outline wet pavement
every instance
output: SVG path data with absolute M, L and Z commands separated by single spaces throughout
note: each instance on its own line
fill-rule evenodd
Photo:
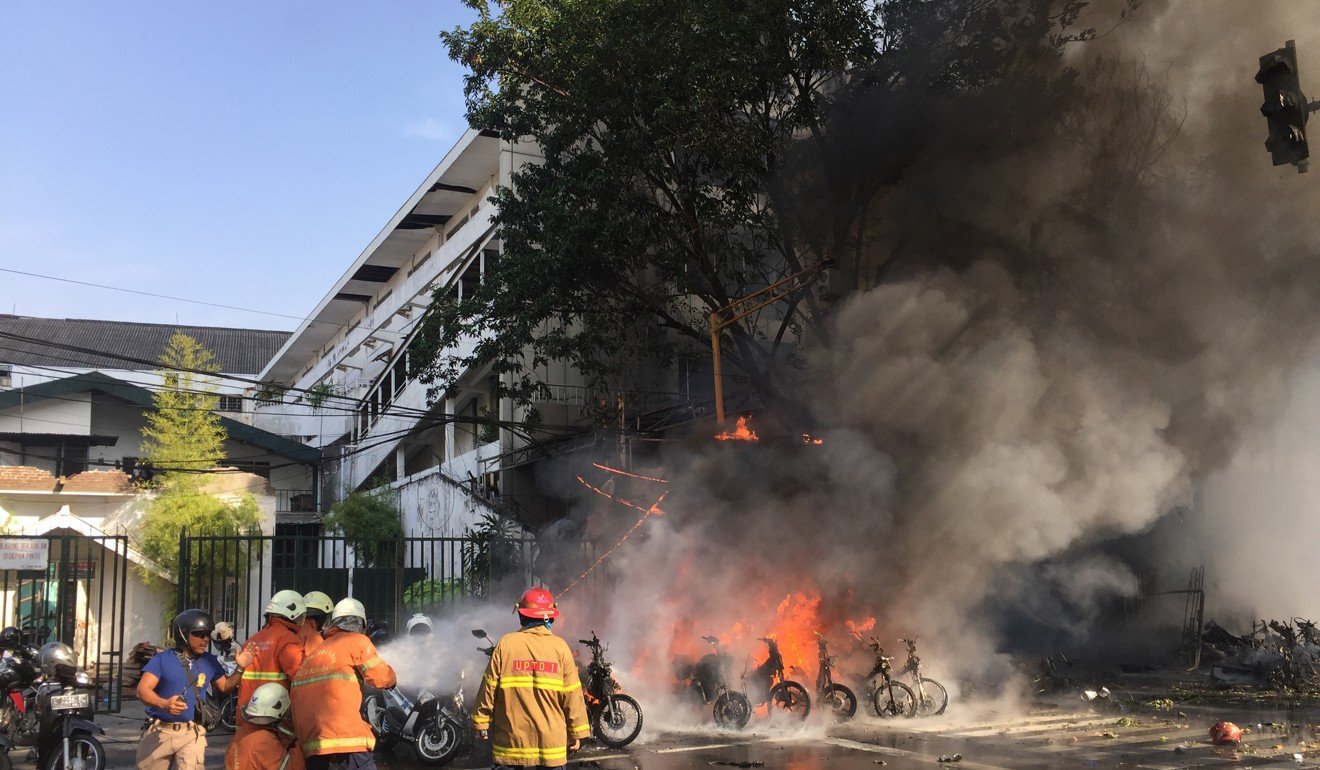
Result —
M 1314 729 L 1320 714 L 1263 708 L 1242 710 L 1180 708 L 1171 713 L 1119 714 L 1055 709 L 1002 718 L 992 715 L 960 715 L 955 707 L 952 714 L 932 719 L 886 720 L 864 717 L 839 725 L 812 724 L 774 729 L 754 721 L 746 734 L 701 729 L 661 731 L 646 729 L 637 743 L 622 751 L 590 746 L 570 757 L 570 767 L 609 770 L 664 770 L 750 767 L 768 770 L 865 770 L 951 767 L 969 770 L 1025 770 L 1065 768 L 1143 768 L 1151 770 L 1189 770 L 1193 768 L 1320 768 L 1320 742 Z M 107 732 L 105 740 L 110 768 L 131 768 L 141 721 L 140 706 L 126 701 L 124 713 L 97 717 Z M 1207 739 L 1208 726 L 1220 719 L 1229 719 L 1248 729 L 1240 749 L 1210 746 Z M 409 770 L 426 767 L 404 748 L 379 759 L 383 770 Z M 206 766 L 221 769 L 229 734 L 211 735 Z M 448 765 L 456 770 L 489 767 L 489 753 L 475 752 Z M 33 767 L 20 750 L 13 754 L 17 767 Z M 958 762 L 941 762 L 960 754 Z

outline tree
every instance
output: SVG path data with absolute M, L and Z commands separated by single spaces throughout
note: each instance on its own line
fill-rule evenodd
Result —
M 197 477 L 195 471 L 214 469 L 224 455 L 224 445 L 227 435 L 215 411 L 219 402 L 213 379 L 197 372 L 218 372 L 219 368 L 211 352 L 190 336 L 177 331 L 170 339 L 160 359 L 162 367 L 158 372 L 164 385 L 153 394 L 153 409 L 146 414 L 147 425 L 142 431 L 145 440 L 142 445 L 145 461 L 158 471 L 163 485 L 184 483 Z
M 994 82 L 1029 51 L 1052 55 L 1091 31 L 1068 33 L 1084 3 L 1076 0 L 764 0 L 602 0 L 595 2 L 468 0 L 480 15 L 471 27 L 443 34 L 451 57 L 471 68 L 466 84 L 469 122 L 539 146 L 545 162 L 520 168 L 494 196 L 503 248 L 498 269 L 460 302 L 452 292 L 438 291 L 417 346 L 424 379 L 448 389 L 469 368 L 487 365 L 508 377 L 507 394 L 525 402 L 544 390 L 535 370 L 550 361 L 565 360 L 597 386 L 621 386 L 642 361 L 666 367 L 678 356 L 710 360 L 710 313 L 783 277 L 829 262 L 844 267 L 840 289 L 861 284 L 860 255 L 874 201 L 911 158 L 857 158 L 857 138 L 900 145 L 918 128 L 886 111 L 884 120 L 857 120 L 853 108 L 879 102 L 895 112 Z M 789 411 L 798 410 L 796 372 L 806 364 L 796 350 L 804 342 L 828 344 L 827 305 L 812 291 L 799 291 L 727 330 L 724 357 L 763 400 Z M 452 352 L 463 339 L 476 340 L 470 356 Z
M 154 481 L 158 493 L 148 509 L 140 536 L 142 551 L 169 572 L 177 571 L 179 560 L 179 536 L 184 527 L 193 536 L 212 536 L 249 530 L 260 525 L 261 513 L 251 493 L 223 496 L 206 491 L 206 483 L 223 458 L 227 434 L 214 410 L 219 405 L 213 379 L 197 372 L 218 372 L 218 367 L 211 352 L 186 334 L 174 333 L 161 357 L 162 386 L 153 395 L 153 409 L 146 414 L 143 449 L 146 462 L 157 471 Z M 216 561 L 217 549 L 192 554 L 192 569 L 224 574 L 238 574 L 238 565 L 247 563 L 247 548 L 236 548 L 223 551 L 228 558 Z
M 389 565 L 392 561 L 397 542 L 402 536 L 401 512 L 392 500 L 375 491 L 355 491 L 333 505 L 324 520 L 327 530 L 337 532 L 343 535 L 347 544 L 353 549 L 355 560 L 358 564 L 367 567 Z

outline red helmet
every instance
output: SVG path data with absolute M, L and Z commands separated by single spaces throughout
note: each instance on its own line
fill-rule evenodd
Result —
M 523 617 L 540 620 L 544 620 L 557 618 L 559 614 L 554 598 L 550 591 L 543 587 L 533 587 L 524 592 L 515 608 L 517 613 Z

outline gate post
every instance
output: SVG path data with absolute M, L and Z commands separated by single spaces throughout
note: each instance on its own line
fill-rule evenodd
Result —
M 396 637 L 401 633 L 404 620 L 404 590 L 403 579 L 406 563 L 405 556 L 404 539 L 402 533 L 395 539 L 394 578 L 394 616 L 393 627 Z
M 179 538 L 179 551 L 177 561 L 177 584 L 176 613 L 187 609 L 187 579 L 190 557 L 188 546 L 187 530 L 186 526 L 181 528 Z

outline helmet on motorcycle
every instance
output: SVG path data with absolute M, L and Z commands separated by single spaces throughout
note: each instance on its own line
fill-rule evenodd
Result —
M 294 622 L 299 622 L 306 611 L 303 595 L 298 592 L 286 589 L 276 592 L 271 598 L 266 606 L 264 614 L 278 616 Z
M 67 645 L 60 642 L 49 642 L 41 648 L 38 655 L 38 662 L 44 674 L 48 677 L 55 677 L 57 665 L 64 664 L 77 667 L 73 651 Z
M 304 602 L 308 616 L 316 620 L 323 625 L 330 614 L 333 610 L 334 602 L 327 594 L 319 591 L 311 591 L 304 595 Z
M 260 725 L 274 724 L 282 719 L 290 707 L 290 697 L 288 691 L 282 684 L 271 682 L 262 685 L 256 689 L 248 703 L 243 710 L 243 716 L 249 722 Z
M 549 590 L 543 587 L 533 587 L 524 592 L 515 608 L 516 612 L 524 618 L 535 620 L 551 620 L 558 617 L 559 613 L 553 596 Z
M 194 633 L 204 633 L 208 635 L 214 630 L 215 625 L 210 615 L 201 609 L 188 609 L 178 614 L 171 623 L 172 635 L 177 646 L 188 647 L 188 637 Z
M 17 650 L 23 645 L 22 634 L 17 627 L 9 626 L 0 631 L 0 650 Z
M 366 616 L 364 604 L 357 600 L 350 597 L 341 600 L 334 606 L 328 625 L 350 631 L 361 633 L 366 630 Z
M 408 620 L 406 628 L 408 636 L 430 636 L 433 632 L 433 625 L 431 620 L 423 613 L 416 613 Z

